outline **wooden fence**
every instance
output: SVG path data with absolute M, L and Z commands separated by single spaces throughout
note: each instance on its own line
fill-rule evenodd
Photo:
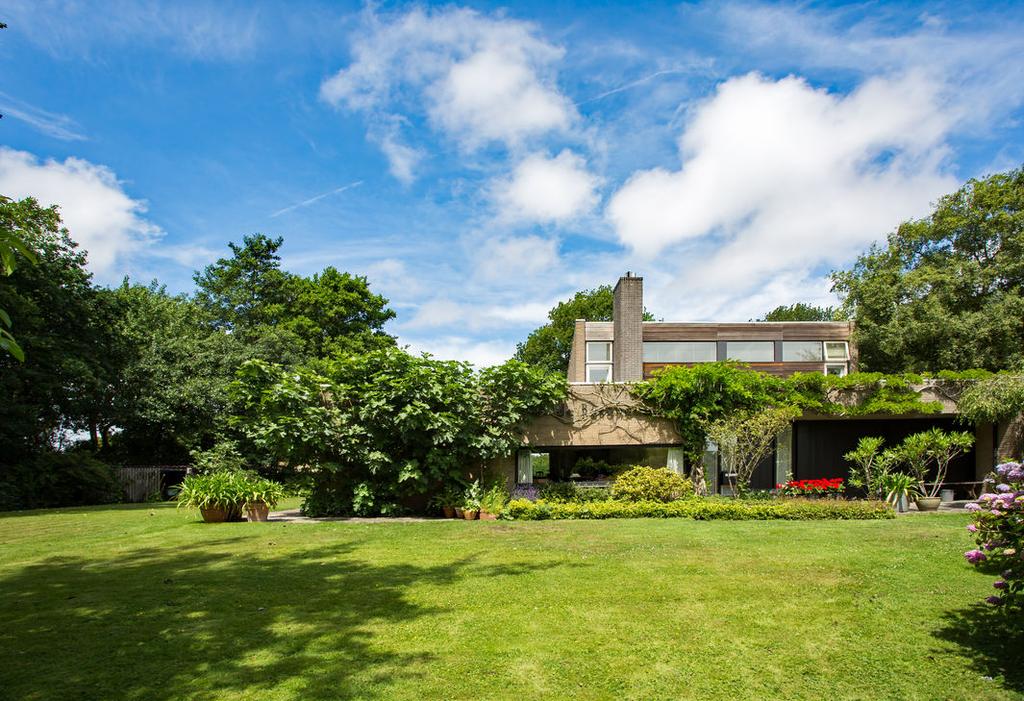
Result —
M 167 488 L 181 481 L 187 473 L 191 470 L 191 466 L 183 465 L 142 465 L 114 468 L 115 475 L 121 484 L 124 491 L 125 501 L 135 503 L 143 502 L 158 494 L 161 499 L 167 499 Z

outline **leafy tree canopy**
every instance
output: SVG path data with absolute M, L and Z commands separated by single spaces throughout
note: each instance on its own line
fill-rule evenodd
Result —
M 86 257 L 61 227 L 56 208 L 42 208 L 33 199 L 16 202 L 6 200 L 0 204 L 5 225 L 14 227 L 37 264 L 16 266 L 8 277 L 0 277 L 0 309 L 6 310 L 17 324 L 18 341 L 25 353 L 24 364 L 5 354 L 0 354 L 0 438 L 4 448 L 3 461 L 15 461 L 28 454 L 55 446 L 65 430 L 80 429 L 89 422 L 110 385 L 113 368 L 105 353 L 110 329 L 96 303 L 90 274 L 85 268 Z
M 820 307 L 800 302 L 790 305 L 781 305 L 766 314 L 760 321 L 778 322 L 791 321 L 839 321 L 847 319 L 842 310 L 830 306 L 826 307 Z
M 520 444 L 517 432 L 530 416 L 550 411 L 565 394 L 565 379 L 515 361 L 477 372 L 465 363 L 411 355 L 397 348 L 386 348 L 362 354 L 343 356 L 317 364 L 317 369 L 290 370 L 257 360 L 243 364 L 233 389 L 238 404 L 233 423 L 274 459 L 314 469 L 314 489 L 303 509 L 311 514 L 393 514 L 413 499 L 459 479 L 483 460 L 512 452 Z
M 0 195 L 0 276 L 9 276 L 14 272 L 20 259 L 31 264 L 35 263 L 36 257 L 26 240 L 26 235 L 56 228 L 58 219 L 56 208 L 41 209 L 32 197 L 19 201 Z M 24 361 L 24 353 L 9 330 L 13 323 L 11 317 L 5 309 L 0 306 L 0 352 L 8 353 L 19 360 Z
M 281 271 L 278 251 L 284 240 L 258 234 L 244 237 L 241 245 L 229 243 L 232 255 L 218 260 L 193 276 L 197 286 L 195 300 L 213 328 L 227 330 L 251 342 L 263 341 L 268 347 L 278 346 L 285 355 L 269 354 L 268 359 L 278 360 L 296 354 L 303 359 L 322 358 L 338 352 L 368 350 L 394 344 L 394 339 L 383 331 L 384 324 L 395 317 L 394 311 L 387 307 L 388 299 L 371 292 L 366 278 L 340 272 L 331 266 L 308 278 Z
M 847 271 L 833 272 L 834 289 L 843 297 L 843 308 L 856 322 L 860 361 L 863 368 L 882 372 L 960 370 L 978 367 L 993 370 L 1020 368 L 1024 363 L 1024 235 L 1024 168 L 969 182 L 954 193 L 940 199 L 930 217 L 901 224 L 883 246 L 874 245 Z
M 566 373 L 568 369 L 569 357 L 576 319 L 584 319 L 591 321 L 612 321 L 613 303 L 613 288 L 609 285 L 603 285 L 594 289 L 577 292 L 572 298 L 559 303 L 548 313 L 549 322 L 530 333 L 525 341 L 518 344 L 515 359 L 548 371 Z M 651 321 L 655 318 L 645 311 L 644 320 Z

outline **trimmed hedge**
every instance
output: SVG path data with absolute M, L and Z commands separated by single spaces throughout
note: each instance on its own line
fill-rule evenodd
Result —
M 633 518 L 688 518 L 698 520 L 866 520 L 895 518 L 895 513 L 889 505 L 880 501 L 814 500 L 800 499 L 778 499 L 770 501 L 752 501 L 705 499 L 689 499 L 665 503 L 648 501 L 628 502 L 614 500 L 584 503 L 558 503 L 517 499 L 508 503 L 502 513 L 502 518 L 513 520 L 543 520 Z

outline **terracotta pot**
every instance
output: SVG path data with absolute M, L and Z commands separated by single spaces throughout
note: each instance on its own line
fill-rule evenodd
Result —
M 497 515 L 488 512 L 483 510 L 481 510 L 479 514 L 479 520 L 497 520 Z
M 476 520 L 479 516 L 480 511 L 476 510 L 463 510 L 463 518 L 466 520 Z
M 208 523 L 219 523 L 227 521 L 229 519 L 230 513 L 228 509 L 217 507 L 206 507 L 200 509 L 203 520 Z
M 453 507 L 455 516 L 456 519 L 460 519 L 464 518 L 464 513 L 462 508 L 460 507 Z
M 246 513 L 249 522 L 267 522 L 269 519 L 269 506 L 264 502 L 259 502 L 255 503 L 249 504 L 246 507 Z
M 919 511 L 937 511 L 941 502 L 941 497 L 919 497 L 915 501 Z
M 455 517 L 455 509 L 451 506 L 446 505 L 442 507 L 443 514 L 445 518 L 450 519 Z

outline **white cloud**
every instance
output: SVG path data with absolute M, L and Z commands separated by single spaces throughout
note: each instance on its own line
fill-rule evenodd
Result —
M 439 297 L 419 304 L 412 318 L 400 325 L 405 329 L 414 329 L 436 328 L 449 326 L 472 330 L 491 329 L 506 329 L 511 326 L 520 327 L 544 323 L 548 311 L 555 302 L 531 302 L 505 305 L 493 304 L 478 304 L 457 302 L 447 297 Z
M 409 350 L 415 353 L 426 352 L 441 360 L 462 360 L 481 368 L 500 364 L 511 358 L 515 351 L 515 344 L 510 342 L 494 341 L 479 341 L 475 339 L 463 336 L 443 336 L 435 338 L 408 341 Z
M 20 120 L 41 133 L 56 139 L 67 141 L 77 141 L 86 139 L 76 122 L 66 115 L 53 113 L 31 105 L 5 93 L 0 92 L 0 114 Z
M 546 273 L 556 266 L 559 261 L 557 240 L 534 235 L 511 237 L 500 237 L 487 240 L 480 244 L 473 255 L 474 275 L 487 283 L 504 278 L 520 285 L 530 278 Z
M 77 158 L 69 158 L 62 162 L 53 160 L 41 161 L 29 153 L 0 147 L 0 192 L 14 198 L 34 197 L 44 206 L 59 204 L 62 219 L 72 238 L 88 252 L 89 268 L 105 281 L 117 280 L 125 271 L 125 260 L 153 244 L 163 234 L 159 228 L 144 218 L 145 202 L 130 198 L 110 168 Z M 175 258 L 178 253 L 168 248 L 166 257 Z
M 513 147 L 530 137 L 568 129 L 578 116 L 572 104 L 556 87 L 553 65 L 563 56 L 563 50 L 539 38 L 533 24 L 502 18 L 492 18 L 466 8 L 427 10 L 417 8 L 401 15 L 382 17 L 369 10 L 352 46 L 353 62 L 322 82 L 320 95 L 327 103 L 368 114 L 371 134 L 382 129 L 388 138 L 376 137 L 391 162 L 391 169 L 402 179 L 411 179 L 416 149 L 400 142 L 390 125 L 407 114 L 424 116 L 436 127 L 469 151 L 494 142 Z
M 804 71 L 845 69 L 869 75 L 902 73 L 911 70 L 924 72 L 945 87 L 951 108 L 955 107 L 966 124 L 983 128 L 994 115 L 1003 114 L 1024 102 L 1024 26 L 1019 17 L 997 9 L 987 14 L 969 9 L 953 24 L 924 12 L 917 17 L 917 25 L 896 33 L 891 29 L 905 18 L 898 4 L 861 15 L 849 8 L 814 10 L 804 6 L 728 2 L 692 10 L 706 16 L 694 19 L 706 25 L 721 24 L 722 36 L 742 47 L 745 54 L 756 56 L 761 65 L 800 65 Z
M 501 181 L 495 187 L 495 197 L 503 219 L 513 221 L 548 223 L 564 223 L 592 210 L 599 200 L 596 190 L 600 182 L 596 176 L 589 172 L 584 158 L 564 149 L 557 157 L 551 158 L 542 153 L 532 154 L 518 164 L 510 179 Z
M 607 213 L 622 243 L 650 258 L 681 242 L 691 242 L 679 261 L 687 285 L 705 288 L 727 284 L 737 291 L 755 288 L 771 273 L 845 261 L 903 219 L 925 214 L 934 198 L 956 187 L 956 181 L 941 169 L 947 151 L 943 141 L 954 121 L 944 111 L 935 86 L 920 75 L 871 79 L 846 97 L 815 89 L 795 76 L 775 81 L 752 74 L 726 81 L 694 114 L 680 141 L 682 168 L 676 172 L 658 169 L 636 173 L 612 198 Z
M 60 58 L 89 57 L 104 45 L 124 45 L 142 43 L 163 44 L 188 57 L 198 59 L 236 59 L 246 55 L 258 45 L 262 34 L 257 11 L 244 6 L 232 7 L 225 3 L 163 3 L 152 1 L 113 0 L 69 2 L 62 0 L 8 0 L 4 6 L 5 18 L 12 30 L 26 37 L 39 47 Z

